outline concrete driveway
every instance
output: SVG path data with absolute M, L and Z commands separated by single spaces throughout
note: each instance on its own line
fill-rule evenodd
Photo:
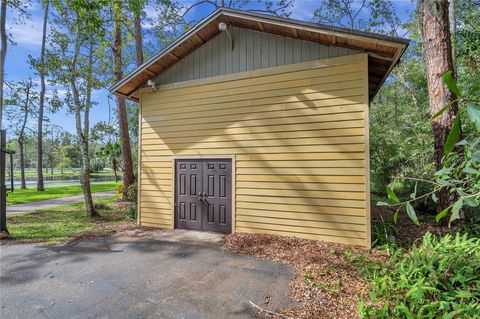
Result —
M 4 319 L 11 318 L 209 318 L 260 318 L 249 304 L 250 300 L 268 310 L 274 310 L 291 305 L 287 297 L 289 289 L 288 284 L 294 270 L 287 266 L 251 257 L 238 256 L 223 250 L 218 242 L 221 237 L 215 234 L 181 231 L 158 231 L 148 232 L 138 230 L 127 232 L 111 237 L 79 242 L 73 245 L 36 247 L 28 245 L 16 246 L 1 246 L 0 317 Z

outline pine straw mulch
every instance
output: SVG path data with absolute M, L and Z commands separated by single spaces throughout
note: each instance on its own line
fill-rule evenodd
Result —
M 282 236 L 259 234 L 236 233 L 224 237 L 224 247 L 229 250 L 242 255 L 250 255 L 290 265 L 295 269 L 295 274 L 290 283 L 291 290 L 290 297 L 301 304 L 297 308 L 281 309 L 281 314 L 294 318 L 310 319 L 331 318 L 357 318 L 357 306 L 361 296 L 368 296 L 368 281 L 361 274 L 359 270 L 347 257 L 353 254 L 364 256 L 368 260 L 384 261 L 387 257 L 384 253 L 355 246 L 350 246 Z
M 290 283 L 291 288 L 290 297 L 300 303 L 299 307 L 281 310 L 281 314 L 294 318 L 311 319 L 336 318 L 358 318 L 357 307 L 361 298 L 368 300 L 369 283 L 362 275 L 359 268 L 352 260 L 385 264 L 388 258 L 387 251 L 332 243 L 281 236 L 261 234 L 236 233 L 224 237 L 224 247 L 229 250 L 242 255 L 249 255 L 291 265 L 295 270 L 295 274 Z M 435 222 L 434 216 L 425 214 L 419 213 L 420 225 L 415 226 L 406 214 L 399 214 L 398 220 L 395 226 L 398 230 L 396 241 L 398 246 L 408 248 L 427 232 L 438 235 L 453 233 L 456 229 Z M 387 207 L 377 207 L 372 205 L 372 224 L 378 224 L 383 220 L 391 223 L 394 210 Z

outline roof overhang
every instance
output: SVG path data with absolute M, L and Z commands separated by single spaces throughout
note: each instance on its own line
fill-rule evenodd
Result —
M 312 42 L 362 51 L 369 55 L 368 64 L 369 72 L 369 95 L 370 101 L 374 97 L 409 44 L 409 40 L 400 38 L 313 23 L 261 14 L 241 11 L 232 9 L 222 8 L 212 13 L 187 32 L 177 39 L 163 50 L 140 66 L 130 74 L 110 88 L 110 93 L 135 101 L 139 101 L 139 90 L 150 79 L 157 76 L 174 64 L 219 34 L 218 23 L 223 22 L 229 25 Z

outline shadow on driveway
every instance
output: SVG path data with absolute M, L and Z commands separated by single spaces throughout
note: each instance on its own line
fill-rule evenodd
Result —
M 255 314 L 249 304 L 250 300 L 266 309 L 274 310 L 291 305 L 287 297 L 289 289 L 288 284 L 294 271 L 288 266 L 246 256 L 238 256 L 223 250 L 218 242 L 221 237 L 215 234 L 175 231 L 155 231 L 146 233 L 126 234 L 80 242 L 70 245 L 37 247 L 29 245 L 1 247 L 1 302 L 0 317 L 5 318 L 214 318 L 255 318 Z

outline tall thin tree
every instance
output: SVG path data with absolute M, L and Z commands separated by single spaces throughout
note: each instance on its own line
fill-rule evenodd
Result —
M 134 37 L 135 43 L 136 59 L 136 63 L 139 67 L 144 61 L 143 39 L 143 35 L 141 21 L 143 13 L 144 0 L 134 0 L 133 4 L 134 22 Z
M 46 69 L 45 64 L 45 52 L 47 29 L 49 8 L 50 0 L 45 0 L 44 5 L 44 13 L 42 35 L 42 39 L 40 55 L 40 59 L 38 67 L 38 73 L 39 71 L 41 85 L 39 106 L 38 111 L 37 134 L 37 191 L 44 191 L 44 181 L 42 167 L 43 169 L 43 123 L 45 100 L 46 87 L 45 82 Z
M 450 70 L 454 71 L 451 37 L 449 19 L 449 4 L 448 0 L 420 0 L 417 5 L 421 26 L 421 30 L 423 41 L 423 52 L 427 76 L 430 110 L 430 114 L 434 115 L 445 105 L 454 101 L 456 96 L 448 89 L 443 80 L 443 75 Z M 435 164 L 437 169 L 442 169 L 443 146 L 452 127 L 457 111 L 457 107 L 452 107 L 433 120 L 432 127 L 434 139 L 434 150 Z M 449 194 L 445 191 L 440 194 L 438 202 L 438 209 L 442 210 L 450 205 Z
M 82 41 L 81 38 L 81 32 L 78 28 L 75 33 L 75 42 L 73 55 L 69 80 L 72 93 L 74 108 L 77 135 L 79 139 L 80 145 L 82 164 L 81 184 L 83 191 L 87 214 L 90 218 L 98 215 L 94 206 L 90 184 L 90 173 L 91 169 L 89 151 L 89 114 L 91 106 L 91 96 L 93 76 L 92 77 L 93 67 L 92 69 L 94 52 L 93 45 L 93 39 L 89 39 L 88 50 L 88 60 L 86 70 L 85 104 L 82 104 L 76 78 L 78 70 L 77 69 L 77 64 L 79 59 Z M 83 126 L 82 123 L 82 109 L 83 111 Z
M 119 123 L 120 137 L 120 142 L 123 160 L 124 171 L 123 174 L 123 197 L 126 198 L 128 189 L 134 182 L 133 163 L 129 133 L 127 112 L 126 107 L 126 103 L 125 98 L 117 97 L 117 110 Z M 114 25 L 113 33 L 114 33 L 113 58 L 114 62 L 114 76 L 116 81 L 120 81 L 123 77 L 122 48 L 122 25 L 123 21 L 122 8 L 122 1 L 117 0 L 113 2 L 112 6 Z
M 31 98 L 31 91 L 33 87 L 33 83 L 31 77 L 29 80 L 24 82 L 25 100 L 21 109 L 23 113 L 23 117 L 21 121 L 21 125 L 20 129 L 18 133 L 17 141 L 19 148 L 19 153 L 21 180 L 21 184 L 20 189 L 27 189 L 26 183 L 25 172 L 25 130 L 30 110 Z
M 0 35 L 1 39 L 0 58 L 0 128 L 2 128 L 2 122 L 4 103 L 4 79 L 5 69 L 4 71 L 7 48 L 7 43 L 6 22 L 7 4 L 7 0 L 1 0 L 0 17 Z
M 6 97 L 4 101 L 4 117 L 9 124 L 9 129 L 12 129 L 17 136 L 20 176 L 20 189 L 26 189 L 25 165 L 26 161 L 25 139 L 28 119 L 30 115 L 35 114 L 38 104 L 38 93 L 36 89 L 36 86 L 31 78 L 29 78 L 13 83 L 6 83 L 10 90 L 10 94 L 6 94 Z
M 80 147 L 81 173 L 81 184 L 83 191 L 87 216 L 92 217 L 97 215 L 93 201 L 90 185 L 90 174 L 91 170 L 89 148 L 90 120 L 90 110 L 94 103 L 92 99 L 92 91 L 100 88 L 101 81 L 96 70 L 99 53 L 98 49 L 100 40 L 104 38 L 103 20 L 101 16 L 107 1 L 93 0 L 86 1 L 82 0 L 70 0 L 61 3 L 64 5 L 56 7 L 58 14 L 53 21 L 59 26 L 52 29 L 50 48 L 47 58 L 51 81 L 58 85 L 64 86 L 68 91 L 64 100 L 69 109 L 74 115 L 78 143 Z

